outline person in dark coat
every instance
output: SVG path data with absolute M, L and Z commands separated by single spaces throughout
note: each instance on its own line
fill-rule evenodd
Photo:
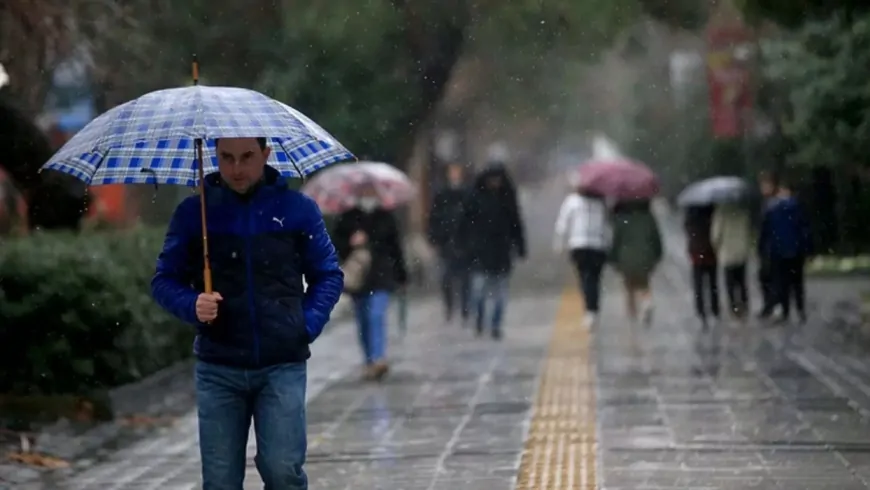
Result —
M 715 208 L 711 206 L 696 206 L 687 208 L 684 225 L 687 241 L 687 247 L 692 267 L 692 277 L 696 312 L 704 327 L 708 327 L 708 320 L 707 301 L 709 301 L 709 308 L 714 320 L 718 320 L 720 316 L 720 305 L 718 285 L 718 265 L 717 256 L 711 238 L 712 219 Z
M 256 465 L 266 488 L 308 489 L 304 466 L 307 452 L 305 406 L 309 346 L 321 334 L 343 289 L 343 275 L 319 208 L 312 199 L 288 187 L 287 181 L 273 168 L 266 165 L 271 150 L 264 138 L 228 138 L 215 141 L 219 172 L 205 176 L 208 236 L 213 292 L 204 279 L 203 247 L 200 196 L 190 196 L 180 203 L 172 216 L 151 284 L 151 292 L 157 304 L 198 331 L 193 349 L 196 355 L 195 383 L 203 489 L 242 489 L 247 467 L 245 455 L 252 419 L 257 441 Z
M 791 298 L 794 298 L 800 321 L 806 321 L 804 270 L 805 262 L 808 256 L 812 254 L 812 245 L 810 227 L 805 213 L 786 182 L 780 182 L 777 192 L 777 200 L 768 207 L 763 216 L 758 244 L 760 256 L 769 258 L 773 277 L 774 289 L 774 300 L 767 304 L 761 314 L 762 319 L 769 318 L 777 304 L 781 307 L 782 315 L 781 320 L 785 321 L 789 318 Z
M 761 317 L 772 313 L 777 304 L 777 302 L 771 258 L 764 253 L 766 250 L 759 246 L 759 254 L 758 281 L 760 290 L 762 294 L 762 308 L 760 314 Z M 762 200 L 760 211 L 761 221 L 769 208 L 775 205 L 780 200 L 777 196 L 778 187 L 775 175 L 765 172 L 759 175 L 759 188 Z
M 446 321 L 453 321 L 457 298 L 463 324 L 465 325 L 470 315 L 470 280 L 468 259 L 464 249 L 466 244 L 459 235 L 459 231 L 462 218 L 467 190 L 464 184 L 464 170 L 461 165 L 452 164 L 447 167 L 448 186 L 438 192 L 433 199 L 429 218 L 428 233 L 429 242 L 437 251 L 441 264 L 441 289 Z
M 50 159 L 55 149 L 49 139 L 24 111 L 17 107 L 9 94 L 4 94 L 5 90 L 0 90 L 0 147 L 4 148 L 4 154 L 0 164 L 0 169 L 4 170 L 15 185 L 26 203 L 26 222 L 29 228 L 45 230 L 54 229 L 79 230 L 88 207 L 91 203 L 86 194 L 86 185 L 77 178 L 58 172 L 39 172 L 40 167 Z
M 24 235 L 28 233 L 28 209 L 24 197 L 6 172 L 0 166 L 0 236 L 11 234 Z
M 483 334 L 488 300 L 492 300 L 492 313 L 489 321 L 493 338 L 498 339 L 502 336 L 502 323 L 507 299 L 509 278 L 515 258 L 526 258 L 526 244 L 524 228 L 520 213 L 516 190 L 504 166 L 496 163 L 479 174 L 466 201 L 460 232 L 466 241 L 471 278 L 472 304 L 476 311 L 476 329 L 479 336 Z
M 388 371 L 389 367 L 386 360 L 386 345 L 388 334 L 386 323 L 390 299 L 394 291 L 406 285 L 408 277 L 401 238 L 396 219 L 390 211 L 382 208 L 376 191 L 372 186 L 363 192 L 356 207 L 339 215 L 333 233 L 333 238 L 340 260 L 344 263 L 356 247 L 367 246 L 371 255 L 371 260 L 363 285 L 352 293 L 360 342 L 365 360 L 365 379 L 380 380 Z

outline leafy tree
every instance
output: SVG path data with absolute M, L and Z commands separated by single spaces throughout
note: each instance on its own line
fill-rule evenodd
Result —
M 84 46 L 90 51 L 101 52 L 104 43 L 123 43 L 123 39 L 111 36 L 122 28 L 128 27 L 134 20 L 129 14 L 129 7 L 123 7 L 111 0 L 4 0 L 0 5 L 0 62 L 9 74 L 9 87 L 7 91 L 13 94 L 20 109 L 32 116 L 41 111 L 48 91 L 53 69 L 77 47 Z
M 770 20 L 787 27 L 796 28 L 809 21 L 825 19 L 833 12 L 839 12 L 849 18 L 859 15 L 863 12 L 870 10 L 870 4 L 864 0 L 736 0 L 737 4 L 750 21 Z
M 498 69 L 494 76 L 515 75 L 506 80 L 526 80 L 521 84 L 510 82 L 501 85 L 534 86 L 554 50 L 571 48 L 573 57 L 597 51 L 641 11 L 635 0 L 581 2 L 525 0 L 510 2 L 455 0 L 336 0 L 329 2 L 302 1 L 231 3 L 196 0 L 182 3 L 165 1 L 134 2 L 144 10 L 130 14 L 146 21 L 127 32 L 124 43 L 108 43 L 102 57 L 110 67 L 124 59 L 124 70 L 108 71 L 104 75 L 110 105 L 145 91 L 183 82 L 190 52 L 199 53 L 204 83 L 251 86 L 308 112 L 362 157 L 401 161 L 402 153 L 443 95 L 455 64 L 465 53 L 485 51 Z
M 37 0 L 31 4 L 66 18 L 65 40 L 85 40 L 94 60 L 94 76 L 101 86 L 104 109 L 149 90 L 187 83 L 190 53 L 198 53 L 202 66 L 203 83 L 245 86 L 259 89 L 311 114 L 360 156 L 401 162 L 414 138 L 443 95 L 457 61 L 468 53 L 485 53 L 493 69 L 480 80 L 493 84 L 491 94 L 546 113 L 558 100 L 542 101 L 538 94 L 556 89 L 540 87 L 542 82 L 557 79 L 559 59 L 588 60 L 607 46 L 624 27 L 646 13 L 678 26 L 697 26 L 706 14 L 701 2 L 648 0 L 571 0 L 498 2 L 491 0 L 298 0 L 206 1 L 134 0 L 120 4 L 106 0 L 81 0 L 67 4 L 54 0 Z M 27 1 L 9 0 L 18 7 L 18 27 L 25 25 Z M 30 60 L 51 49 L 45 42 L 22 58 Z M 35 44 L 57 37 L 53 31 L 34 33 Z M 45 59 L 33 73 L 47 73 L 54 61 Z M 38 75 L 32 74 L 19 81 L 19 91 Z M 39 106 L 40 93 L 35 93 L 31 106 Z
M 763 47 L 766 63 L 766 76 L 787 88 L 789 112 L 784 122 L 784 134 L 797 143 L 792 159 L 796 163 L 811 165 L 867 165 L 870 152 L 870 140 L 866 137 L 870 130 L 870 85 L 866 82 L 870 76 L 870 52 L 866 48 L 870 43 L 870 16 L 863 16 L 850 23 L 841 15 L 827 20 L 810 22 L 791 37 L 767 41 Z
M 825 20 L 812 20 L 787 38 L 768 41 L 763 45 L 766 62 L 766 76 L 780 85 L 787 97 L 788 107 L 783 123 L 783 133 L 791 143 L 788 156 L 789 163 L 799 167 L 791 170 L 807 177 L 806 182 L 812 188 L 806 196 L 816 212 L 816 228 L 825 230 L 823 242 L 833 250 L 849 253 L 865 250 L 870 239 L 864 221 L 870 209 L 870 195 L 867 191 L 866 176 L 870 161 L 870 141 L 867 137 L 870 125 L 870 52 L 866 48 L 870 42 L 870 14 L 851 16 L 839 14 Z

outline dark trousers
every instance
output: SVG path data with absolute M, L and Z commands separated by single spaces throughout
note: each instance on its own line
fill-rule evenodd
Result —
M 746 263 L 731 265 L 724 267 L 725 284 L 731 310 L 735 315 L 742 316 L 746 314 L 748 307 L 748 294 L 746 280 Z
M 462 319 L 464 320 L 468 318 L 470 314 L 470 282 L 470 275 L 467 264 L 458 260 L 442 259 L 441 292 L 447 320 L 451 320 L 456 309 L 457 299 L 458 301 Z
M 602 250 L 581 248 L 572 250 L 571 257 L 577 271 L 580 283 L 581 290 L 584 296 L 587 311 L 594 313 L 599 312 L 602 269 L 606 261 L 606 253 Z
M 763 309 L 762 307 L 763 314 L 770 314 L 777 303 L 772 262 L 769 258 L 761 258 L 758 274 L 758 278 L 761 294 L 762 292 Z
M 720 313 L 720 309 L 718 285 L 718 269 L 717 264 L 695 264 L 692 266 L 693 286 L 696 311 L 699 317 L 703 318 L 707 317 L 706 299 L 708 298 L 710 303 L 710 311 L 714 317 L 719 317 Z
M 804 257 L 797 257 L 795 258 L 780 258 L 774 259 L 772 264 L 774 278 L 775 292 L 775 304 L 781 305 L 783 318 L 788 318 L 790 311 L 791 299 L 793 298 L 799 315 L 803 317 L 805 313 Z

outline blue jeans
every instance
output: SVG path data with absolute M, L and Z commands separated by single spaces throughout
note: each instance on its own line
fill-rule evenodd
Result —
M 473 273 L 471 277 L 472 303 L 476 309 L 476 326 L 478 331 L 482 331 L 484 327 L 487 308 L 487 300 L 491 300 L 493 304 L 493 309 L 490 323 L 493 333 L 500 333 L 508 295 L 509 276 L 506 274 L 495 274 Z
M 388 308 L 391 294 L 387 291 L 381 290 L 354 296 L 355 315 L 358 328 L 359 339 L 366 363 L 370 364 L 384 360 L 387 340 L 387 332 L 386 325 Z
M 306 363 L 282 364 L 260 369 L 243 369 L 198 362 L 195 369 L 195 380 L 198 410 L 200 447 L 202 462 L 203 490 L 242 490 L 246 467 L 246 447 L 252 418 L 255 429 L 257 450 L 255 464 L 265 484 L 265 490 L 308 490 L 308 480 L 303 468 L 307 452 L 305 403 L 307 374 Z

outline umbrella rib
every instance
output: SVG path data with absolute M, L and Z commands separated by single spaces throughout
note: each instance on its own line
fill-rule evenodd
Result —
M 291 164 L 298 174 L 304 184 L 306 181 L 306 177 L 301 170 L 297 165 L 291 154 L 284 145 L 283 140 L 279 138 L 278 143 L 287 156 Z

